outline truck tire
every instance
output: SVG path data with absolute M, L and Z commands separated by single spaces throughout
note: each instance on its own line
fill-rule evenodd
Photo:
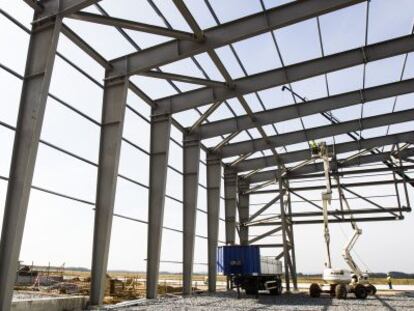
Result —
M 361 284 L 356 284 L 354 291 L 356 298 L 361 299 L 366 299 L 368 292 L 365 286 Z
M 269 290 L 270 295 L 281 295 L 282 293 L 282 288 L 281 284 L 278 284 L 277 287 Z
M 335 288 L 335 297 L 338 299 L 346 299 L 347 297 L 347 289 L 345 284 L 337 284 Z
M 370 295 L 375 295 L 377 290 L 375 286 L 371 284 L 367 285 L 366 288 L 369 296 Z
M 312 298 L 316 298 L 320 297 L 320 295 L 322 291 L 320 287 L 317 283 L 312 283 L 309 288 L 309 294 Z

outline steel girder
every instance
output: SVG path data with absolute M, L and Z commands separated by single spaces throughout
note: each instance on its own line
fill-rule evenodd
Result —
M 198 129 L 194 130 L 194 134 L 198 134 L 202 140 L 208 138 L 244 130 L 256 127 L 258 125 L 265 125 L 314 114 L 325 112 L 358 104 L 363 101 L 367 102 L 414 92 L 414 79 L 410 79 L 402 81 L 344 93 L 295 104 L 255 113 L 255 119 L 253 120 L 248 116 L 241 116 L 212 122 L 201 125 Z
M 13 292 L 24 229 L 30 193 L 37 153 L 46 105 L 57 45 L 63 20 L 59 17 L 54 20 L 45 21 L 43 24 L 33 23 L 27 57 L 20 102 L 8 183 L 0 246 L 0 310 L 10 310 Z M 35 12 L 34 20 L 40 16 Z
M 224 187 L 225 209 L 225 220 L 226 244 L 231 245 L 235 245 L 235 239 L 236 221 L 237 195 L 238 184 L 237 183 L 237 172 L 231 168 L 225 167 L 224 170 Z
M 328 145 L 329 150 L 335 150 L 336 155 L 352 151 L 366 149 L 400 143 L 414 143 L 414 131 L 407 132 L 372 138 L 360 140 L 361 141 L 354 141 L 332 145 Z M 238 172 L 260 169 L 277 165 L 277 160 L 272 156 L 268 156 L 245 160 L 233 166 L 233 168 Z M 297 162 L 304 161 L 310 158 L 310 149 L 304 149 L 296 151 L 279 154 L 279 157 L 284 164 Z
M 57 1 L 53 0 L 48 0 L 50 1 L 45 1 L 37 2 L 38 11 L 38 15 L 34 21 L 46 20 L 56 16 L 67 16 L 71 14 L 75 13 L 102 0 L 61 0 Z
M 113 214 L 116 192 L 117 180 L 125 112 L 126 106 L 128 87 L 128 78 L 124 78 L 119 81 L 106 81 L 104 89 L 103 105 L 98 172 L 96 203 L 92 265 L 90 301 L 92 305 L 99 305 L 103 304 L 106 283 L 106 279 Z M 106 76 L 110 73 L 107 71 Z
M 207 204 L 208 236 L 208 288 L 209 292 L 216 292 L 217 263 L 217 252 L 218 241 L 219 219 L 220 199 L 221 177 L 221 164 L 220 159 L 211 154 L 207 154 Z
M 105 16 L 100 15 L 86 12 L 78 12 L 67 16 L 70 18 L 83 21 L 88 22 L 110 26 L 119 27 L 125 29 L 133 30 L 138 31 L 159 35 L 171 37 L 183 40 L 196 40 L 193 34 L 188 32 L 176 30 L 171 30 L 167 28 L 156 26 L 118 18 Z
M 197 42 L 175 40 L 162 44 L 112 60 L 111 62 L 115 69 L 119 70 L 118 75 L 124 75 L 125 73 L 121 63 L 126 56 L 129 64 L 126 74 L 131 75 L 173 62 L 223 46 L 238 41 L 267 32 L 271 30 L 287 26 L 293 24 L 324 14 L 359 3 L 367 0 L 332 0 L 328 1 L 320 0 L 302 0 L 274 8 L 262 13 L 262 12 L 211 28 L 204 31 L 203 41 Z
M 230 144 L 223 147 L 220 151 L 220 154 L 223 158 L 269 149 L 269 144 L 273 147 L 277 147 L 304 142 L 347 133 L 359 128 L 364 129 L 368 129 L 393 124 L 410 121 L 414 118 L 414 109 L 407 110 L 384 114 L 360 119 L 343 122 L 336 124 L 312 128 L 278 135 L 270 136 L 266 139 L 257 139 Z
M 355 166 L 362 164 L 366 164 L 370 163 L 381 162 L 390 159 L 392 152 L 383 152 L 385 153 L 372 154 L 364 156 L 359 157 L 346 162 L 342 164 L 338 164 L 338 168 L 343 168 Z M 299 175 L 317 173 L 323 171 L 323 163 L 315 163 L 308 165 L 304 166 L 287 175 L 290 178 L 296 175 L 297 176 Z M 251 183 L 263 182 L 271 180 L 276 178 L 279 170 L 269 170 L 267 171 L 260 172 L 253 175 L 246 179 Z M 402 159 L 413 156 L 414 154 L 414 148 L 410 148 L 401 151 L 399 155 Z
M 369 222 L 384 221 L 388 221 L 403 220 L 405 216 L 399 216 L 395 217 L 391 216 L 385 217 L 386 216 L 382 217 L 373 217 L 349 218 L 333 219 L 329 219 L 329 223 L 338 223 L 361 222 Z M 318 224 L 322 224 L 324 220 L 320 219 L 316 219 L 318 220 L 292 220 L 290 223 L 293 225 L 297 225 Z M 256 223 L 249 226 L 279 226 L 283 223 L 279 221 L 274 221 L 276 222 Z
M 192 279 L 194 256 L 194 248 L 196 229 L 197 199 L 198 194 L 199 172 L 200 150 L 200 141 L 187 136 L 184 140 L 183 145 L 183 293 L 188 296 L 192 291 Z
M 239 200 L 238 204 L 239 220 L 240 226 L 239 231 L 240 245 L 248 245 L 249 235 L 249 228 L 244 225 L 249 219 L 250 209 L 250 195 L 246 191 L 250 187 L 247 181 L 239 178 L 238 183 L 238 188 Z
M 148 250 L 147 273 L 147 298 L 156 298 L 158 291 L 158 285 L 161 245 L 165 198 L 168 162 L 171 122 L 171 115 L 153 115 L 151 118 L 150 161 L 149 191 L 148 224 L 148 239 L 147 246 Z
M 157 113 L 175 113 L 205 105 L 218 101 L 222 101 L 227 99 L 278 86 L 291 82 L 297 81 L 338 70 L 362 64 L 407 53 L 414 51 L 414 35 L 409 35 L 374 44 L 303 62 L 234 80 L 233 87 L 210 87 L 198 89 L 176 95 L 163 98 L 156 101 L 158 106 Z

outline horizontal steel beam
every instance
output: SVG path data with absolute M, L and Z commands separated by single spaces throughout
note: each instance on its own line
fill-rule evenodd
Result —
M 339 223 L 360 222 L 367 222 L 386 221 L 390 221 L 403 220 L 405 216 L 399 216 L 397 217 L 369 217 L 353 218 L 333 219 L 329 219 L 329 223 Z M 316 220 L 303 220 L 291 221 L 291 224 L 296 225 L 317 224 L 321 224 L 323 223 L 323 219 L 318 219 Z M 257 223 L 250 225 L 253 226 L 277 226 L 281 225 L 281 222 L 270 222 L 268 223 Z
M 359 3 L 366 1 L 364 0 L 332 0 L 328 1 L 320 0 L 302 0 L 287 4 L 262 12 L 211 28 L 204 30 L 203 42 L 195 42 L 174 40 L 138 52 L 132 53 L 126 56 L 129 64 L 126 74 L 131 75 L 144 71 L 211 50 L 238 41 L 267 32 L 271 30 L 280 28 L 297 23 L 324 14 Z M 125 74 L 122 64 L 125 57 L 121 57 L 111 61 L 114 67 L 118 69 L 118 74 L 121 75 Z
M 333 215 L 340 216 L 348 215 L 363 214 L 389 213 L 396 212 L 411 212 L 412 210 L 411 208 L 407 207 L 404 207 L 400 208 L 395 208 L 373 209 L 365 209 L 345 210 L 341 211 L 341 210 L 328 211 L 328 215 L 333 216 Z M 291 217 L 304 217 L 323 216 L 323 213 L 320 211 L 317 211 L 313 212 L 296 212 L 291 214 Z
M 279 226 L 264 233 L 255 237 L 254 237 L 248 241 L 248 244 L 251 244 L 258 241 L 263 239 L 269 236 L 282 230 L 282 226 Z
M 361 182 L 353 183 L 341 184 L 341 187 L 345 188 L 346 187 L 350 188 L 357 187 L 377 186 L 382 185 L 386 185 L 398 183 L 404 183 L 404 180 L 400 179 L 402 180 L 383 180 L 373 181 Z M 321 190 L 326 189 L 326 186 L 321 185 L 317 185 L 315 186 L 295 187 L 288 189 L 294 192 L 306 191 Z M 251 193 L 253 194 L 260 194 L 279 193 L 279 191 L 275 189 L 271 189 L 273 190 L 262 190 Z M 339 186 L 335 184 L 334 184 L 330 187 L 332 188 L 336 188 Z M 409 179 L 405 181 L 408 182 L 413 182 L 414 180 L 414 179 Z
M 183 31 L 176 30 L 172 30 L 167 28 L 141 23 L 129 20 L 106 16 L 91 13 L 83 12 L 77 12 L 66 17 L 73 19 L 104 25 L 118 27 L 131 30 L 144 32 L 164 36 L 171 37 L 184 40 L 195 40 L 195 36 L 191 33 Z
M 364 156 L 359 157 L 346 162 L 342 164 L 338 164 L 338 168 L 344 168 L 366 164 L 384 161 L 390 159 L 391 153 L 389 152 L 383 152 L 385 153 L 372 154 Z M 315 163 L 313 164 L 307 165 L 290 174 L 287 175 L 288 178 L 296 178 L 293 176 L 300 176 L 304 174 L 310 174 L 314 173 L 323 172 L 323 163 Z M 255 174 L 246 179 L 250 183 L 264 182 L 270 180 L 275 179 L 278 175 L 278 170 L 271 170 L 267 171 L 263 171 Z M 410 148 L 404 150 L 400 152 L 400 157 L 403 159 L 414 155 L 414 148 Z
M 159 107 L 155 113 L 176 113 L 208 104 L 215 101 L 223 101 L 227 99 L 278 86 L 288 83 L 312 77 L 369 62 L 387 58 L 407 53 L 414 51 L 414 34 L 366 46 L 362 48 L 358 48 L 327 56 L 303 62 L 234 80 L 233 88 L 216 87 L 199 89 L 163 98 L 156 101 Z
M 250 216 L 248 221 L 250 222 L 252 221 L 259 216 L 271 206 L 277 202 L 280 198 L 280 194 L 267 203 L 255 213 L 254 214 Z
M 334 150 L 336 155 L 357 150 L 370 149 L 376 147 L 389 145 L 399 143 L 414 143 L 414 131 L 408 132 L 360 140 L 359 142 L 355 141 L 337 144 L 334 146 L 328 145 L 329 150 Z M 233 168 L 239 172 L 260 169 L 273 166 L 277 166 L 277 162 L 274 156 L 266 156 L 243 161 L 233 166 Z M 309 149 L 303 149 L 301 150 L 284 153 L 280 153 L 279 157 L 284 164 L 304 161 L 311 158 L 311 154 Z
M 257 139 L 230 144 L 223 147 L 220 151 L 220 156 L 223 158 L 269 149 L 269 145 L 273 147 L 279 147 L 323 138 L 347 133 L 357 129 L 368 129 L 388 125 L 414 120 L 414 109 L 407 110 L 384 114 L 379 115 L 366 118 L 353 120 L 336 124 L 332 124 L 288 133 L 278 135 L 270 136 L 266 139 Z
M 295 104 L 255 113 L 255 118 L 253 121 L 248 115 L 211 122 L 203 125 L 193 133 L 199 135 L 200 139 L 204 139 L 248 129 L 256 127 L 258 125 L 265 125 L 314 114 L 350 106 L 361 103 L 361 101 L 367 102 L 414 92 L 414 79 L 411 79 L 402 81 L 344 93 Z
M 182 82 L 195 84 L 209 86 L 222 86 L 220 87 L 227 86 L 225 82 L 218 81 L 199 78 L 195 77 L 187 76 L 171 73 L 162 72 L 158 71 L 146 71 L 139 74 L 141 75 L 154 78 L 163 79 L 167 79 Z

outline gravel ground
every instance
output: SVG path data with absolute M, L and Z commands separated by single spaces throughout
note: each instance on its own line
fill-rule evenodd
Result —
M 138 305 L 115 310 L 129 311 L 138 310 L 169 310 L 174 311 L 183 310 L 187 311 L 218 310 L 223 311 L 228 310 L 232 311 L 245 310 L 253 311 L 258 310 L 307 310 L 340 311 L 347 310 L 351 311 L 356 310 L 371 311 L 388 310 L 414 310 L 414 293 L 404 293 L 392 295 L 379 295 L 374 297 L 370 297 L 365 300 L 358 300 L 352 297 L 345 300 L 332 299 L 328 296 L 324 296 L 320 298 L 311 298 L 304 293 L 286 294 L 277 297 L 262 295 L 257 299 L 253 297 L 243 297 L 239 300 L 234 292 L 220 293 L 213 295 L 202 294 L 191 297 L 192 298 L 170 297 L 154 300 L 141 300 Z

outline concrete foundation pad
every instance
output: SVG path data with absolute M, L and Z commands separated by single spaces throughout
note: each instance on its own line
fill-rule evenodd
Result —
M 88 297 L 84 296 L 71 296 L 67 297 L 57 297 L 39 298 L 29 299 L 25 300 L 13 301 L 11 311 L 78 311 L 85 310 L 88 301 Z

